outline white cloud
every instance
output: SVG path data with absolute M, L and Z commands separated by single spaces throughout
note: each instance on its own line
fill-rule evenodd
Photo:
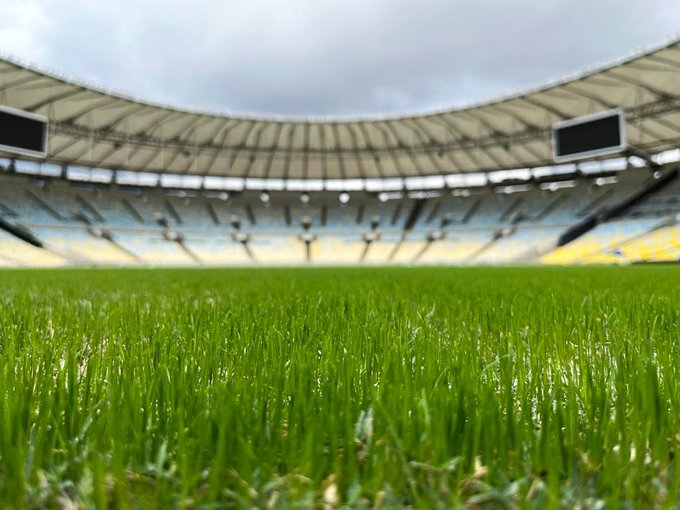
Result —
M 42 61 L 45 57 L 44 46 L 41 41 L 41 32 L 45 30 L 49 23 L 42 8 L 37 1 L 29 0 L 9 0 L 0 2 L 0 51 L 17 56 L 30 61 Z
M 110 3 L 87 0 L 0 0 L 0 51 L 88 81 L 148 99 L 222 111 L 289 114 L 348 115 L 425 110 L 487 99 L 573 72 L 595 63 L 624 56 L 634 49 L 656 45 L 680 26 L 680 4 L 663 0 L 550 0 L 538 2 L 527 0 L 369 0 L 229 0 L 118 0 Z

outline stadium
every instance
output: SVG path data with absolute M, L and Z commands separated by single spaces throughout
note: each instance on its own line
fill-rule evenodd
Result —
M 677 508 L 680 504 L 680 343 L 680 177 L 680 38 L 568 77 L 498 99 L 422 113 L 343 117 L 223 114 L 139 99 L 7 57 L 0 64 L 0 508 L 467 508 Z
M 680 122 L 678 91 L 680 44 L 674 43 L 598 70 L 513 97 L 465 109 L 402 117 L 340 121 L 227 117 L 160 106 L 118 96 L 5 60 L 0 63 L 0 87 L 4 106 L 47 118 L 45 146 L 28 138 L 23 159 L 6 152 L 0 203 L 3 228 L 0 261 L 8 266 L 127 265 L 358 264 L 399 264 L 616 263 L 674 261 L 680 256 L 677 215 L 680 211 L 680 186 L 675 179 Z M 555 161 L 553 127 L 557 123 L 619 109 L 626 125 L 613 148 L 574 163 L 563 157 Z M 41 158 L 30 157 L 31 142 L 37 143 Z

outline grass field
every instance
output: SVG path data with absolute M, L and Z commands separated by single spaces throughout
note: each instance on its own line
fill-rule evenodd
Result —
M 0 272 L 0 507 L 81 507 L 284 508 L 290 507 L 541 508 L 667 508 L 680 507 L 680 374 L 680 270 L 676 267 L 597 268 L 413 269 L 92 270 Z

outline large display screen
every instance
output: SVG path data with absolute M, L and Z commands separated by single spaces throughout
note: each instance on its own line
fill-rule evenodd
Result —
M 47 136 L 47 119 L 41 116 L 31 113 L 18 110 L 0 105 L 0 150 L 3 151 L 39 157 L 44 157 L 46 154 Z
M 554 125 L 553 130 L 554 157 L 556 161 L 565 161 L 619 152 L 626 148 L 625 135 L 625 119 L 622 111 L 617 109 L 589 116 L 564 121 Z

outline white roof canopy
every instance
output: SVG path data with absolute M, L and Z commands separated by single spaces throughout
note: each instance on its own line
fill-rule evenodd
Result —
M 424 114 L 347 120 L 327 119 L 293 119 L 235 116 L 193 111 L 141 101 L 40 71 L 7 59 L 0 59 L 0 104 L 46 115 L 51 120 L 47 161 L 69 165 L 111 169 L 231 177 L 288 179 L 338 179 L 410 177 L 499 170 L 549 165 L 553 163 L 551 126 L 558 121 L 620 107 L 625 111 L 627 122 L 626 138 L 633 153 L 646 156 L 677 147 L 680 140 L 680 39 L 655 50 L 597 70 L 532 91 L 479 105 Z

